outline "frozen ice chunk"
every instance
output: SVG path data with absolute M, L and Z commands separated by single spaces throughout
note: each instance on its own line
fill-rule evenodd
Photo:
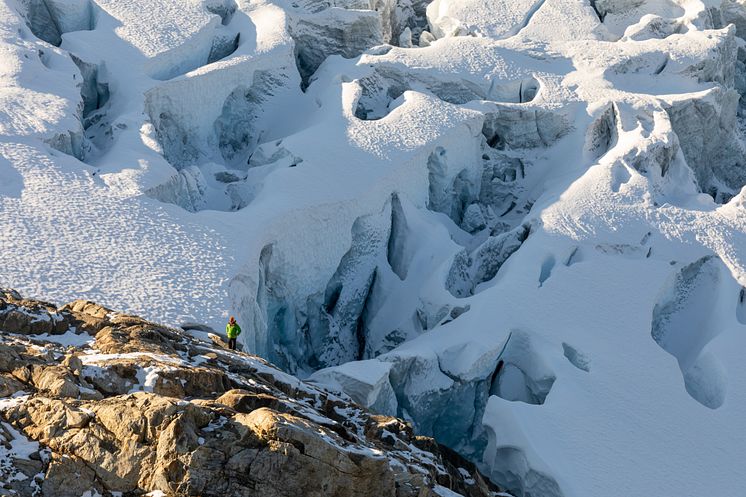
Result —
M 389 373 L 393 364 L 376 360 L 364 360 L 366 361 L 351 362 L 332 368 L 319 370 L 310 376 L 308 380 L 317 382 L 342 391 L 348 395 L 355 401 L 377 413 L 394 416 L 397 412 L 397 400 L 389 379 Z

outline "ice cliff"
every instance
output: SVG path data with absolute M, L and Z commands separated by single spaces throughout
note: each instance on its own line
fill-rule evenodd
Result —
M 244 326 L 243 345 L 287 372 L 340 391 L 378 413 L 397 416 L 472 461 L 493 481 L 520 497 L 740 495 L 746 483 L 739 465 L 746 457 L 742 415 L 746 407 L 746 334 L 746 184 L 743 95 L 746 91 L 746 3 L 733 0 L 369 0 L 137 0 L 1 0 L 0 43 L 3 49 L 0 101 L 0 284 L 51 300 L 91 299 L 176 326 L 220 329 L 231 314 Z

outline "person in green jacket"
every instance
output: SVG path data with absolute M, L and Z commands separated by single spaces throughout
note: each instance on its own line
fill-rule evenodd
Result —
M 226 334 L 228 338 L 228 342 L 230 350 L 235 350 L 237 338 L 241 334 L 241 329 L 239 325 L 238 325 L 234 316 L 231 316 L 227 325 L 226 326 Z

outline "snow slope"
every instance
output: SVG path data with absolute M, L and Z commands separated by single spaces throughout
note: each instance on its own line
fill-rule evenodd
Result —
M 328 383 L 377 410 L 409 417 L 418 429 L 477 461 L 486 473 L 517 495 L 583 497 L 629 495 L 742 495 L 746 482 L 739 464 L 745 459 L 746 370 L 741 366 L 746 324 L 746 199 L 741 95 L 746 91 L 746 4 L 732 0 L 658 0 L 420 1 L 46 0 L 3 0 L 0 4 L 0 226 L 0 284 L 58 302 L 84 297 L 154 319 L 220 328 L 231 313 L 242 323 L 244 345 L 293 373 Z

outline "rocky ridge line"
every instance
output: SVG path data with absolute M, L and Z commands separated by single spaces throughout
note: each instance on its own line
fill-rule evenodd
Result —
M 0 291 L 0 494 L 27 497 L 44 495 L 60 497 L 162 495 L 303 496 L 490 497 L 505 495 L 483 478 L 473 466 L 432 439 L 414 435 L 411 425 L 397 418 L 374 415 L 345 397 L 288 376 L 257 356 L 225 350 L 184 331 L 152 323 L 135 316 L 117 313 L 89 301 L 76 301 L 59 308 L 49 303 L 24 298 L 13 290 Z

